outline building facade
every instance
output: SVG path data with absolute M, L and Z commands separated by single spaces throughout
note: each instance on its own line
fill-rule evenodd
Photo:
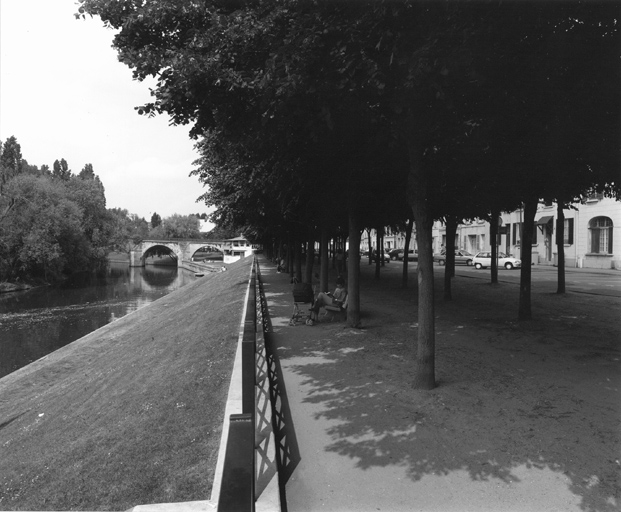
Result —
M 387 252 L 393 249 L 404 249 L 406 237 L 404 232 L 394 231 L 389 227 L 384 228 L 384 248 Z M 376 232 L 375 228 L 370 230 L 365 230 L 361 237 L 360 251 L 367 251 L 371 249 L 376 249 Z M 410 242 L 409 249 L 414 251 L 416 248 L 415 233 L 413 232 Z M 370 236 L 370 246 L 369 243 L 369 234 Z
M 564 244 L 565 262 L 567 267 L 613 269 L 621 269 L 621 203 L 595 194 L 583 204 L 574 204 L 573 208 L 564 210 Z M 531 247 L 534 265 L 557 265 L 558 259 L 555 230 L 556 230 L 557 204 L 539 204 L 535 220 L 535 229 Z M 491 250 L 490 226 L 488 222 L 478 220 L 460 225 L 457 230 L 456 247 L 473 253 Z M 500 251 L 517 257 L 521 255 L 523 215 L 522 210 L 501 214 L 501 233 L 498 238 Z M 438 222 L 434 225 L 433 236 L 434 252 L 439 252 L 446 243 L 446 229 L 442 223 Z
M 572 208 L 564 210 L 564 245 L 565 263 L 567 267 L 611 269 L 621 269 L 621 203 L 609 198 L 605 198 L 600 195 L 593 195 L 583 204 L 575 204 Z M 535 265 L 558 265 L 558 258 L 555 233 L 556 229 L 557 205 L 540 203 L 535 218 L 534 236 L 531 242 L 532 260 Z M 455 243 L 456 248 L 475 254 L 480 251 L 490 251 L 492 242 L 489 222 L 482 220 L 476 220 L 458 225 Z M 519 258 L 521 255 L 523 215 L 522 210 L 501 214 L 501 233 L 498 238 L 500 252 Z M 446 229 L 443 223 L 438 221 L 433 226 L 433 253 L 439 253 L 446 245 Z M 405 234 L 387 229 L 384 238 L 384 249 L 405 248 Z M 371 230 L 371 243 L 369 248 L 367 232 L 363 233 L 361 241 L 361 250 L 375 249 L 376 240 L 375 231 Z M 413 233 L 409 249 L 416 250 L 416 241 Z

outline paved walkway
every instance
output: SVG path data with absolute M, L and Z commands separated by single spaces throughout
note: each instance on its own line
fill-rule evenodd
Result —
M 271 322 L 270 344 L 276 349 L 281 371 L 281 391 L 285 397 L 286 463 L 284 512 L 317 511 L 341 512 L 352 511 L 478 511 L 503 510 L 517 512 L 543 510 L 582 510 L 577 492 L 572 492 L 567 477 L 561 473 L 526 465 L 515 466 L 509 479 L 500 478 L 492 472 L 489 477 L 474 476 L 466 470 L 472 462 L 437 463 L 438 454 L 425 448 L 442 446 L 445 458 L 468 451 L 452 444 L 460 441 L 443 437 L 442 424 L 431 430 L 399 408 L 385 409 L 384 392 L 403 397 L 404 390 L 396 389 L 387 382 L 378 382 L 375 367 L 395 364 L 391 355 L 368 346 L 369 333 L 347 328 L 343 321 L 323 322 L 311 327 L 302 324 L 288 325 L 293 311 L 292 288 L 288 274 L 277 273 L 274 265 L 261 255 L 259 261 Z M 391 300 L 386 288 L 394 289 L 399 270 L 390 268 L 389 274 L 377 282 L 367 276 L 361 302 L 365 325 L 372 327 L 374 344 L 382 345 L 382 324 L 404 321 L 397 313 L 392 319 L 388 309 L 380 316 L 370 302 Z M 352 361 L 360 356 L 366 358 L 365 375 L 351 375 Z M 412 439 L 416 439 L 418 455 L 410 454 Z M 429 400 L 438 399 L 438 393 L 431 392 Z M 413 266 L 410 279 L 416 279 Z M 404 329 L 415 327 L 406 323 Z M 335 282 L 331 274 L 330 287 Z
M 338 433 L 339 419 L 331 419 L 330 409 L 336 405 L 326 402 L 326 395 L 343 384 L 331 381 L 327 374 L 325 382 L 309 376 L 321 374 L 323 366 L 331 376 L 331 368 L 336 362 L 327 349 L 330 339 L 337 337 L 350 337 L 352 346 L 341 350 L 356 350 L 360 348 L 357 331 L 345 328 L 343 321 L 323 322 L 311 327 L 302 324 L 289 326 L 292 310 L 292 288 L 288 274 L 277 273 L 274 265 L 265 258 L 260 256 L 259 263 L 272 325 L 272 342 L 277 349 L 290 410 L 290 424 L 287 428 L 294 431 L 293 449 L 289 462 L 291 475 L 286 485 L 286 506 L 282 508 L 288 512 L 309 511 L 411 511 L 415 502 L 426 510 L 419 486 L 412 483 L 403 466 L 389 464 L 365 468 L 355 459 L 338 453 L 337 445 L 344 438 Z M 355 434 L 356 442 L 366 435 L 373 436 L 373 432 Z M 433 485 L 425 490 L 427 496 L 433 495 Z

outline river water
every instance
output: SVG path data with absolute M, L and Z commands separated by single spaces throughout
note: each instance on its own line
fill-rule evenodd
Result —
M 0 294 L 0 378 L 105 325 L 154 301 L 196 279 L 194 273 L 169 266 L 130 267 L 127 263 L 111 262 L 105 277 L 77 276 L 57 287 L 41 287 L 29 291 Z

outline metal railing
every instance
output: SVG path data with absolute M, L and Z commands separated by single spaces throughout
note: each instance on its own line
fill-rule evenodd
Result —
M 256 376 L 257 290 L 257 264 L 255 259 L 252 268 L 243 334 L 241 345 L 242 397 L 242 414 L 231 414 L 229 421 L 229 429 L 218 504 L 218 512 L 230 512 L 255 511 L 255 474 L 256 470 L 255 449 L 255 425 L 256 403 L 255 394 Z
M 218 504 L 218 512 L 255 512 L 257 500 L 267 500 L 260 505 L 264 508 L 267 502 L 271 504 L 270 510 L 281 510 L 286 500 L 285 485 L 300 460 L 296 437 L 291 422 L 291 416 L 279 362 L 270 337 L 271 324 L 259 266 L 255 258 L 252 268 L 241 343 L 242 414 L 231 414 L 229 421 L 229 433 L 226 446 Z

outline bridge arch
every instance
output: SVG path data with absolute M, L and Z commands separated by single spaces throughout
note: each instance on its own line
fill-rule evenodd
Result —
M 144 266 L 146 258 L 150 251 L 166 250 L 174 254 L 177 260 L 177 265 L 181 266 L 184 260 L 191 261 L 194 254 L 203 247 L 209 247 L 223 254 L 225 242 L 218 240 L 174 239 L 164 240 L 160 239 L 158 240 L 144 240 L 135 247 L 130 254 L 130 266 Z
M 171 247 L 165 244 L 154 244 L 147 248 L 143 252 L 142 259 L 146 265 L 149 257 L 154 258 L 153 264 L 157 261 L 164 265 L 173 265 L 178 266 L 179 254 L 175 247 Z M 167 256 L 171 259 L 168 261 L 164 258 L 163 262 L 160 258 Z
M 223 260 L 224 254 L 222 247 L 209 243 L 203 245 L 198 247 L 191 246 L 188 250 L 193 251 L 190 255 L 190 261 L 219 260 Z
M 178 243 L 156 240 L 144 240 L 130 253 L 130 266 L 145 266 L 146 260 L 150 255 L 157 254 L 170 254 L 173 258 L 177 260 L 177 265 L 179 265 L 179 261 L 184 256 Z

